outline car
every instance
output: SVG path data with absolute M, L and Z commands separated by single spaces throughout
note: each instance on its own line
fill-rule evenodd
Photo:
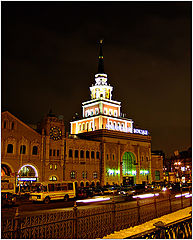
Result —
M 7 192 L 2 192 L 1 195 L 1 203 L 2 207 L 8 206 L 12 206 L 15 205 L 16 201 L 16 196 L 14 194 Z
M 100 189 L 94 189 L 93 192 L 94 196 L 99 196 L 104 195 L 103 191 Z
M 122 188 L 118 190 L 117 191 L 118 195 L 120 195 L 128 197 L 133 196 L 135 194 L 135 190 L 134 189 L 130 187 L 131 188 Z

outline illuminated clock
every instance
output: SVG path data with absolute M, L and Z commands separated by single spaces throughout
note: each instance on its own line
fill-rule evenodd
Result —
M 58 140 L 61 139 L 62 133 L 59 127 L 51 127 L 50 130 L 50 138 L 54 140 Z

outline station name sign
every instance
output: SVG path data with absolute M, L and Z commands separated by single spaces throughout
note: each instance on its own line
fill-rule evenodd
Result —
M 144 135 L 148 135 L 148 130 L 137 129 L 133 128 L 135 129 L 130 128 L 132 127 L 126 128 L 122 126 L 114 125 L 110 124 L 106 124 L 106 129 L 113 130 L 115 130 L 125 132 L 131 133 Z
M 144 135 L 148 135 L 148 130 L 135 129 L 134 127 L 133 132 L 134 133 Z

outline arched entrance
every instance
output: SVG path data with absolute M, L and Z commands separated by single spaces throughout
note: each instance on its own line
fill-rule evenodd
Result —
M 5 164 L 1 164 L 1 175 L 2 177 L 7 176 L 11 176 L 12 172 L 10 167 L 9 166 Z
M 27 164 L 23 166 L 22 166 L 19 170 L 17 174 L 17 186 L 19 189 L 17 190 L 21 192 L 25 192 L 29 191 L 30 187 L 34 181 L 35 182 L 38 181 L 38 172 L 36 168 L 32 165 L 31 164 Z
M 123 181 L 123 185 L 134 185 L 136 182 L 136 160 L 135 155 L 131 152 L 125 152 L 122 159 L 122 169 Z

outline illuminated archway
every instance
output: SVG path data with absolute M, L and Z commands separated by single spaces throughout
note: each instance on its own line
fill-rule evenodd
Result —
M 125 152 L 122 158 L 122 167 L 123 181 L 125 184 L 129 184 L 133 185 L 136 181 L 136 173 L 137 175 L 136 168 L 136 160 L 135 155 L 131 152 Z
M 6 164 L 1 164 L 1 174 L 2 178 L 4 176 L 11 176 L 12 172 L 13 173 L 10 167 Z
M 36 177 L 36 178 L 38 177 L 38 173 L 36 168 L 32 165 L 31 164 L 27 164 L 25 165 L 24 165 L 20 168 L 18 172 L 18 176 L 16 177 Z

